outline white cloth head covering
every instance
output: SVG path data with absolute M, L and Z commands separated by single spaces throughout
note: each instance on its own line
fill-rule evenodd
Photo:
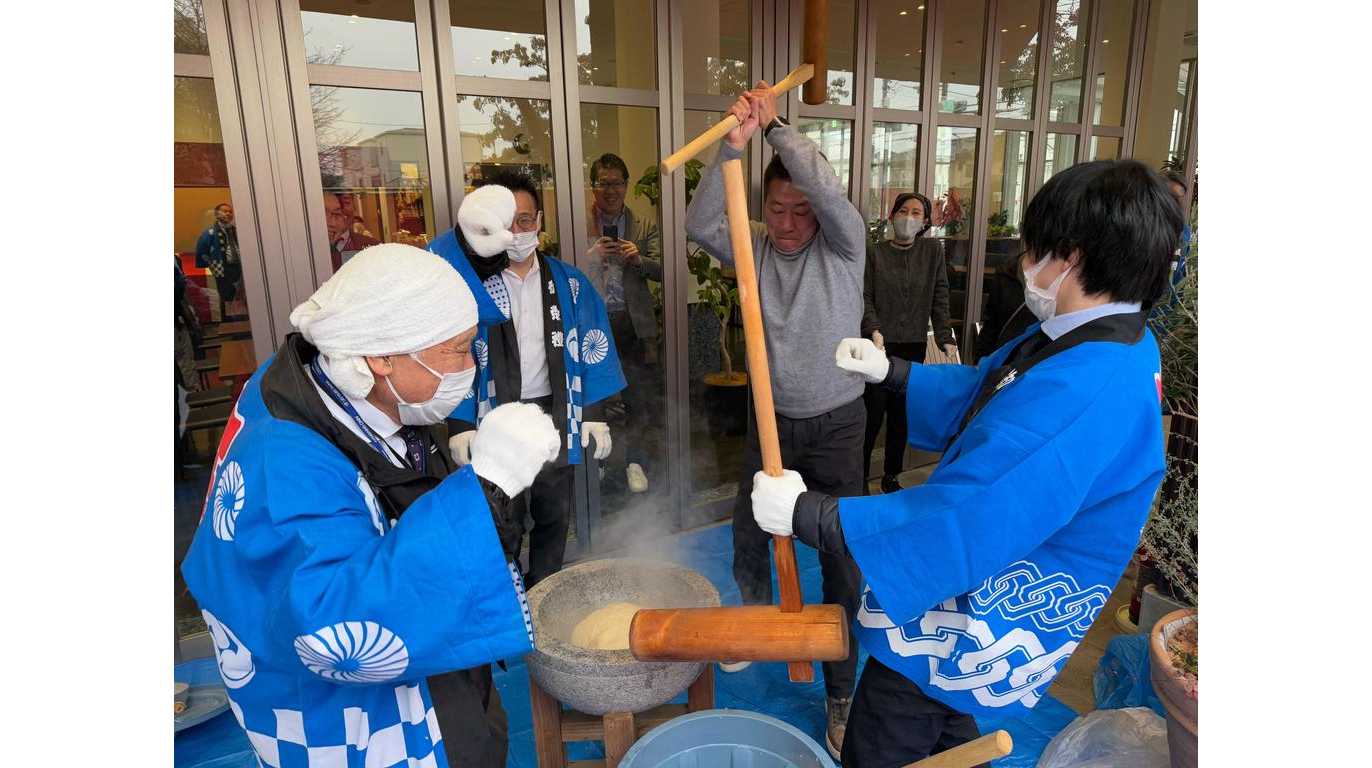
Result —
M 489 183 L 465 195 L 458 211 L 458 224 L 465 238 L 480 257 L 491 257 L 504 252 L 514 240 L 511 230 L 516 205 L 513 193 L 505 187 Z
M 327 374 L 347 395 L 361 399 L 370 392 L 375 381 L 363 357 L 415 353 L 465 332 L 476 325 L 479 314 L 473 294 L 459 273 L 439 256 L 410 245 L 388 243 L 366 247 L 349 260 L 307 300 L 293 310 L 289 321 L 321 354 L 321 364 Z

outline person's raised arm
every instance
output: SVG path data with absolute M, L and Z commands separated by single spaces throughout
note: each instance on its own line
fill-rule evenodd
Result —
M 726 264 L 733 264 L 733 255 L 726 213 L 725 193 L 721 167 L 725 161 L 743 158 L 748 141 L 758 128 L 758 120 L 753 114 L 751 103 L 745 93 L 730 107 L 729 112 L 739 120 L 739 125 L 729 132 L 719 146 L 715 162 L 705 171 L 696 189 L 686 215 L 686 230 L 688 238 L 704 248 L 708 253 Z
M 866 228 L 862 216 L 849 200 L 844 185 L 814 142 L 800 134 L 794 126 L 778 126 L 766 132 L 766 139 L 778 154 L 795 187 L 806 196 L 819 224 L 820 234 L 838 255 L 855 262 L 863 260 L 866 250 Z M 760 80 L 755 88 L 744 95 L 751 105 L 757 123 L 765 128 L 777 117 L 775 98 L 766 82 Z

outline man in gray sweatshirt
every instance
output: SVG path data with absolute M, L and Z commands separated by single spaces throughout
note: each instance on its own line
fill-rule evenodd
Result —
M 704 175 L 687 212 L 686 228 L 689 238 L 726 264 L 734 260 L 727 225 L 721 162 L 743 156 L 748 141 L 760 129 L 776 153 L 764 174 L 764 223 L 750 222 L 783 464 L 800 473 L 810 491 L 820 487 L 834 495 L 861 495 L 864 488 L 862 448 L 865 428 L 864 386 L 860 376 L 833 376 L 833 352 L 841 339 L 861 334 L 866 233 L 863 217 L 850 202 L 835 172 L 813 143 L 776 115 L 775 99 L 763 81 L 729 108 L 740 122 L 721 145 L 716 163 Z M 734 513 L 734 576 L 745 604 L 772 602 L 769 537 L 754 521 L 750 498 L 754 474 L 762 468 L 755 420 L 751 419 Z M 827 745 L 837 760 L 853 689 L 857 657 L 856 638 L 851 638 L 848 660 L 823 664 L 829 716 Z M 861 576 L 852 558 L 820 553 L 824 602 L 844 605 L 850 617 L 856 614 Z M 724 671 L 737 671 L 743 664 L 725 664 Z

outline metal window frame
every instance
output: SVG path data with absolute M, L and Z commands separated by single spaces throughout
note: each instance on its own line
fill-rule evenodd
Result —
M 586 210 L 586 179 L 582 178 L 581 103 L 657 109 L 657 139 L 663 151 L 685 143 L 685 110 L 725 111 L 733 97 L 684 93 L 683 17 L 691 10 L 690 0 L 653 0 L 657 89 L 582 86 L 576 79 L 574 0 L 544 0 L 549 79 L 536 81 L 456 75 L 448 0 L 414 0 L 419 70 L 407 71 L 306 63 L 298 0 L 205 0 L 211 55 L 176 54 L 174 74 L 214 80 L 233 198 L 243 238 L 245 283 L 258 358 L 268 356 L 288 330 L 289 310 L 309 296 L 330 270 L 309 97 L 309 84 L 417 92 L 422 99 L 436 232 L 451 227 L 465 188 L 457 96 L 464 95 L 535 99 L 549 101 L 559 240 L 570 263 L 584 264 L 587 244 L 580 233 Z M 941 114 L 935 108 L 946 21 L 969 7 L 953 0 L 926 0 L 918 110 L 873 107 L 877 27 L 874 0 L 857 0 L 854 36 L 854 104 L 805 106 L 794 91 L 779 102 L 779 112 L 793 122 L 802 118 L 843 119 L 852 125 L 850 200 L 862 211 L 868 195 L 876 122 L 898 122 L 919 126 L 916 189 L 927 190 L 932 184 L 938 128 L 945 126 L 978 129 L 974 210 L 985 212 L 995 129 L 1031 130 L 1029 195 L 1040 188 L 1049 134 L 1075 134 L 1077 160 L 1087 156 L 1093 136 L 1119 138 L 1122 153 L 1131 153 L 1136 138 L 1150 0 L 1135 0 L 1122 127 L 1095 126 L 1093 114 L 1102 20 L 1108 0 L 1088 1 L 1078 121 L 1047 121 L 1056 0 L 1040 0 L 1040 35 L 1032 120 L 995 118 L 999 0 L 987 0 L 978 114 Z M 679 520 L 690 499 L 689 354 L 684 182 L 679 176 L 663 187 L 664 320 L 668 481 Z M 777 80 L 800 63 L 803 0 L 751 0 L 750 79 Z M 969 221 L 969 269 L 962 344 L 970 352 L 979 311 L 986 251 L 984 215 Z M 762 202 L 762 171 L 773 155 L 770 146 L 761 141 L 749 157 L 750 203 Z M 1192 106 L 1187 151 L 1188 190 L 1194 183 L 1198 110 Z M 589 515 L 584 496 L 578 496 L 579 515 Z

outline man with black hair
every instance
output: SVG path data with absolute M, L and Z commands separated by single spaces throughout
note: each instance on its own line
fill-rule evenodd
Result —
M 751 137 L 760 132 L 776 153 L 764 172 L 764 223 L 750 223 L 783 465 L 799 471 L 809 485 L 843 497 L 862 493 L 862 450 L 866 419 L 862 381 L 858 376 L 831 377 L 832 350 L 842 338 L 859 334 L 863 308 L 863 274 L 866 243 L 866 224 L 818 147 L 777 115 L 774 95 L 761 80 L 753 90 L 743 93 L 729 110 L 740 122 L 720 146 L 716 163 L 704 174 L 687 213 L 687 236 L 725 264 L 734 260 L 726 218 L 721 162 L 741 157 Z M 745 604 L 769 604 L 772 599 L 769 537 L 754 521 L 748 490 L 753 474 L 762 467 L 755 420 L 751 417 L 733 522 L 734 576 Z M 836 757 L 841 745 L 856 674 L 857 646 L 853 638 L 847 660 L 823 663 L 828 715 L 827 746 Z M 842 604 L 851 616 L 856 608 L 861 576 L 851 557 L 842 553 L 820 552 L 824 602 Z M 725 672 L 741 670 L 745 663 L 720 665 Z
M 658 357 L 659 332 L 654 300 L 648 282 L 662 282 L 663 272 L 659 231 L 652 218 L 640 218 L 625 204 L 629 175 L 627 164 L 616 154 L 604 153 L 590 165 L 590 180 L 594 196 L 588 224 L 589 249 L 586 273 L 604 300 L 626 377 L 637 384 L 624 391 L 627 418 L 626 433 L 632 436 L 626 444 L 626 482 L 632 493 L 648 491 L 648 455 L 645 445 L 649 429 L 661 430 L 653 416 L 660 411 L 662 380 Z
M 475 395 L 462 401 L 448 420 L 450 452 L 458 466 L 467 464 L 479 424 L 491 409 L 502 403 L 530 401 L 552 416 L 560 428 L 561 452 L 537 477 L 522 497 L 534 524 L 529 534 L 529 568 L 523 582 L 530 588 L 562 568 L 573 496 L 574 468 L 590 449 L 601 461 L 611 453 L 611 435 L 603 415 L 603 401 L 626 386 L 603 301 L 581 270 L 537 250 L 543 220 L 540 196 L 532 180 L 520 172 L 499 172 L 464 197 L 458 213 L 458 226 L 436 239 L 429 248 L 457 269 L 475 294 L 481 321 L 473 344 L 477 366 Z
M 755 475 L 752 505 L 761 528 L 776 535 L 792 535 L 824 552 L 854 556 L 868 582 L 856 615 L 856 634 L 871 656 L 855 692 L 842 759 L 845 768 L 904 765 L 977 737 L 975 716 L 1015 717 L 1036 704 L 1096 619 L 1133 553 L 1164 471 L 1158 345 L 1145 323 L 1148 310 L 1167 289 L 1167 268 L 1182 228 L 1182 217 L 1161 176 L 1136 161 L 1081 163 L 1051 178 L 1029 203 L 1022 228 L 1026 304 L 1040 322 L 974 367 L 955 365 L 916 366 L 888 356 L 868 339 L 846 339 L 837 347 L 838 368 L 906 395 L 911 445 L 944 454 L 925 484 L 884 496 L 840 498 L 810 490 L 794 471 L 777 478 Z
M 222 315 L 227 315 L 227 305 L 236 298 L 242 275 L 242 266 L 233 208 L 229 202 L 217 204 L 213 210 L 214 222 L 196 241 L 196 267 L 208 269 L 215 280 L 215 285 L 219 294 Z

